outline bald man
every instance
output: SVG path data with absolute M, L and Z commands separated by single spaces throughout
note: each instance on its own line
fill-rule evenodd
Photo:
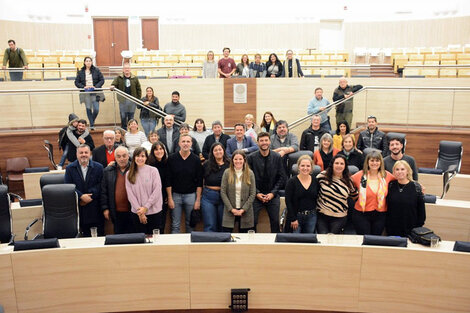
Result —
M 336 107 L 336 122 L 337 124 L 345 120 L 352 129 L 354 128 L 352 124 L 353 114 L 353 99 L 352 97 L 354 93 L 363 88 L 363 85 L 348 85 L 348 82 L 345 77 L 341 77 L 339 81 L 339 86 L 334 90 L 333 99 L 335 102 L 343 99 L 347 99 L 346 101 Z

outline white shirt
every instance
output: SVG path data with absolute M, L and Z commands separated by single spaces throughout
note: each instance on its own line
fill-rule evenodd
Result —
M 235 184 L 235 199 L 236 209 L 240 209 L 241 207 L 241 187 L 242 187 L 241 183 L 242 170 L 235 170 L 236 177 Z

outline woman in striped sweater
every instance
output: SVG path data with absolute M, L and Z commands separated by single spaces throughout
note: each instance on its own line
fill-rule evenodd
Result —
M 335 234 L 339 234 L 345 226 L 347 220 L 348 202 L 348 197 L 356 198 L 358 193 L 351 180 L 349 173 L 346 159 L 344 155 L 337 154 L 332 160 L 329 167 L 318 175 L 317 178 L 319 185 L 319 192 L 317 204 L 317 232 L 321 234 L 331 233 Z

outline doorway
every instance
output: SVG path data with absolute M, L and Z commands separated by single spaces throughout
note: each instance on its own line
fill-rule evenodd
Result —
M 127 18 L 93 18 L 94 36 L 94 45 L 96 53 L 96 64 L 99 66 L 118 66 L 122 64 L 122 60 L 121 51 L 129 49 L 128 30 L 128 22 Z
M 142 47 L 147 49 L 148 50 L 158 50 L 159 48 L 159 29 L 158 18 L 143 18 L 141 19 L 142 27 Z

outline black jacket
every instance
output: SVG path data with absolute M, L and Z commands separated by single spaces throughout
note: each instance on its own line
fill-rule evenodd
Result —
M 320 128 L 318 130 L 314 130 L 310 127 L 303 131 L 300 142 L 299 150 L 308 150 L 313 152 L 314 151 L 316 146 L 320 147 L 320 138 L 326 133 L 324 129 Z
M 361 85 L 348 85 L 343 89 L 339 86 L 334 90 L 333 99 L 334 102 L 345 98 L 344 94 L 354 93 L 358 91 L 364 87 Z M 353 98 L 350 98 L 341 104 L 336 107 L 336 112 L 341 113 L 345 113 L 352 112 L 353 110 Z
M 346 157 L 348 164 L 348 165 L 352 165 L 357 167 L 360 170 L 364 169 L 363 168 L 364 159 L 364 155 L 356 149 L 355 149 L 351 152 L 350 152 L 349 156 L 346 156 L 342 150 L 337 153 L 340 154 Z
M 265 171 L 265 161 L 259 150 L 250 154 L 247 158 L 248 163 L 255 176 L 256 184 L 256 192 L 258 193 L 263 192 L 260 190 L 269 190 L 268 193 L 272 193 L 276 196 L 278 193 L 278 191 L 283 189 L 285 185 L 286 181 L 286 176 L 281 156 L 278 153 L 271 150 L 267 157 L 266 164 L 267 170 Z M 266 171 L 268 174 L 269 173 L 267 186 L 262 186 L 263 182 L 263 176 Z
M 170 153 L 172 152 L 168 149 L 167 140 L 166 128 L 164 124 L 162 127 L 157 130 L 160 140 L 165 146 L 168 152 Z M 173 126 L 173 135 L 172 137 L 173 141 L 179 138 L 180 132 L 179 133 L 179 128 L 175 123 Z
M 276 73 L 276 77 L 281 77 L 283 74 L 283 66 L 282 64 L 278 59 L 275 63 L 275 65 L 277 65 L 279 70 L 277 74 Z M 272 64 L 272 62 L 270 60 L 266 62 L 266 67 L 267 73 L 266 77 L 271 77 L 272 72 L 269 71 L 269 66 L 273 65 Z
M 365 130 L 360 133 L 357 143 L 357 148 L 362 151 L 366 148 L 374 148 L 382 151 L 382 154 L 384 157 L 388 155 L 388 146 L 385 133 L 376 128 L 373 133 L 370 133 L 368 129 Z
M 77 149 L 74 144 L 69 141 L 68 140 L 67 146 L 68 144 L 69 148 L 67 155 L 67 159 L 71 162 L 75 161 L 77 159 L 76 155 Z M 90 148 L 91 151 L 93 151 L 95 147 L 93 139 L 90 133 L 88 136 L 84 138 L 85 140 L 85 144 L 87 144 Z M 78 138 L 81 136 L 77 133 L 76 129 L 73 133 L 76 138 Z
M 203 148 L 202 151 L 203 157 L 207 160 L 209 156 L 211 146 L 216 142 L 214 133 L 211 135 L 207 136 L 204 142 Z M 230 139 L 230 136 L 223 133 L 222 133 L 219 139 L 219 141 L 224 147 L 224 151 L 226 148 L 227 141 Z
M 108 166 L 104 169 L 103 178 L 101 182 L 101 191 L 100 204 L 102 211 L 109 210 L 111 219 L 112 219 L 113 223 L 116 219 L 115 193 L 115 188 L 117 176 L 118 166 L 116 162 L 112 165 Z M 131 207 L 130 202 L 129 204 L 129 210 Z M 130 161 L 129 164 L 130 167 Z
M 105 145 L 104 144 L 94 149 L 92 153 L 93 159 L 96 162 L 100 163 L 103 167 L 104 168 L 106 168 L 108 164 L 107 163 L 107 153 Z M 118 145 L 119 144 L 114 144 L 114 150 Z
M 96 88 L 101 88 L 104 84 L 104 78 L 100 70 L 96 67 L 92 65 L 90 69 L 92 77 L 93 82 L 93 86 Z M 75 86 L 78 88 L 84 88 L 86 85 L 86 80 L 85 67 L 81 67 L 83 68 L 77 72 L 77 75 L 75 81 Z M 104 93 L 102 92 L 97 92 L 93 94 L 96 95 L 96 100 L 99 101 L 104 101 Z M 84 94 L 81 93 L 79 97 L 80 99 L 80 103 L 84 103 L 85 101 Z

